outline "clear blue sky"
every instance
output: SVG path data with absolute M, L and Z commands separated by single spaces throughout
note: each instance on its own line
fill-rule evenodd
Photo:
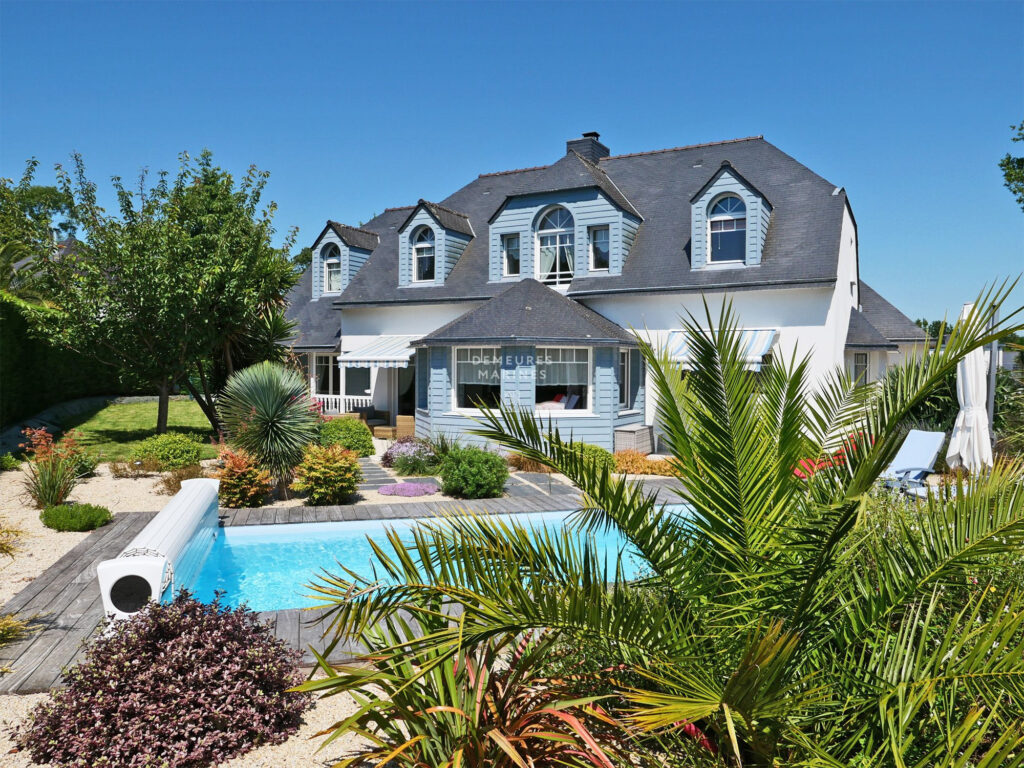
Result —
M 565 139 L 596 129 L 615 154 L 760 134 L 849 193 L 859 227 L 862 277 L 913 317 L 954 311 L 987 281 L 1024 270 L 1024 215 L 1002 183 L 996 161 L 1012 149 L 1010 125 L 1024 120 L 1024 3 L 717 3 L 713 4 L 495 3 L 460 4 L 350 3 L 20 3 L 0 1 L 0 175 L 17 177 L 29 155 L 41 160 L 40 182 L 52 182 L 52 165 L 78 150 L 109 201 L 109 176 L 132 178 L 142 167 L 174 169 L 178 151 L 211 148 L 219 164 L 239 174 L 252 162 L 272 173 L 269 196 L 278 202 L 278 232 L 299 225 L 301 243 L 310 243 L 328 217 L 356 225 L 385 207 L 444 197 L 482 172 L 549 163 L 562 156 Z

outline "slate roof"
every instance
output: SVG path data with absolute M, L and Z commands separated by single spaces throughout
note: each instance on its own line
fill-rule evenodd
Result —
M 905 315 L 864 282 L 860 282 L 860 308 L 851 309 L 846 346 L 854 348 L 897 349 L 897 343 L 925 342 L 925 333 Z
M 607 318 L 533 279 L 525 279 L 506 288 L 502 293 L 421 339 L 413 346 L 427 346 L 462 342 L 573 343 L 584 342 L 589 345 L 636 346 L 636 340 L 632 335 Z
M 868 348 L 875 349 L 898 349 L 897 345 L 891 342 L 876 329 L 858 309 L 851 307 L 846 343 L 846 347 Z
M 331 307 L 328 300 L 311 301 L 312 289 L 312 270 L 307 268 L 287 297 L 286 318 L 297 323 L 297 332 L 291 343 L 292 347 L 297 350 L 315 349 L 332 350 L 339 346 L 341 325 L 339 316 Z
M 467 215 L 425 200 L 420 199 L 398 230 L 402 230 L 416 214 L 421 207 L 426 209 L 440 225 L 446 229 L 470 236 L 475 235 Z
M 862 313 L 872 326 L 891 342 L 924 342 L 926 338 L 925 332 L 921 329 L 909 318 L 867 284 L 860 281 L 860 300 Z
M 480 176 L 439 203 L 443 209 L 462 213 L 475 235 L 442 286 L 400 288 L 398 284 L 398 230 L 409 216 L 408 209 L 387 210 L 362 227 L 380 234 L 380 243 L 335 304 L 339 306 L 388 303 L 413 300 L 418 303 L 489 298 L 503 291 L 506 284 L 488 282 L 488 222 L 509 197 L 571 188 L 596 187 L 622 207 L 631 207 L 643 220 L 621 276 L 599 276 L 573 279 L 567 295 L 581 297 L 621 292 L 726 290 L 806 284 L 831 284 L 836 280 L 841 227 L 847 194 L 760 137 L 722 142 L 604 158 L 595 164 L 570 151 L 552 165 Z M 726 270 L 691 270 L 689 261 L 690 233 L 690 199 L 726 161 L 773 203 L 773 213 L 759 266 Z
M 328 224 L 338 236 L 344 244 L 352 248 L 356 248 L 371 251 L 375 249 L 379 243 L 379 236 L 377 233 L 328 220 Z

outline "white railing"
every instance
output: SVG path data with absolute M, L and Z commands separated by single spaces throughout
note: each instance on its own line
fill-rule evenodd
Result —
M 354 396 L 322 394 L 314 394 L 312 397 L 321 404 L 323 412 L 329 414 L 354 412 L 358 408 L 372 405 L 372 398 L 369 396 Z

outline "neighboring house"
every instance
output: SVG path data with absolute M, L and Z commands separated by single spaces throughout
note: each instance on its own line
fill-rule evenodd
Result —
M 595 132 L 567 142 L 565 155 L 550 165 L 482 175 L 442 201 L 390 209 L 358 228 L 329 222 L 313 243 L 312 265 L 291 297 L 290 315 L 300 326 L 294 349 L 306 357 L 312 392 L 330 413 L 368 406 L 415 418 L 416 435 L 461 434 L 474 426 L 475 405 L 505 400 L 549 419 L 567 436 L 609 448 L 627 444 L 655 423 L 655 411 L 633 332 L 642 333 L 685 363 L 689 349 L 678 316 L 688 311 L 703 319 L 705 300 L 716 318 L 723 299 L 731 300 L 743 327 L 742 338 L 751 370 L 758 370 L 768 355 L 811 354 L 811 375 L 817 380 L 840 365 L 870 381 L 924 340 L 922 331 L 859 279 L 857 228 L 846 193 L 759 137 L 611 157 Z

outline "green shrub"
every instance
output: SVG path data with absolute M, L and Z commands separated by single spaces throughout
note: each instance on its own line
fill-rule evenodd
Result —
M 321 446 L 327 447 L 337 445 L 354 452 L 360 457 L 368 457 L 373 456 L 375 451 L 371 432 L 363 422 L 357 419 L 347 418 L 336 418 L 322 424 L 319 438 Z
M 610 472 L 615 472 L 616 464 L 614 455 L 605 449 L 591 444 L 582 443 L 575 446 L 576 450 L 583 456 L 584 460 L 595 465 L 596 471 L 600 472 L 606 468 Z
M 0 454 L 0 472 L 5 471 L 13 471 L 18 469 L 21 465 L 21 461 L 13 455 L 9 453 Z
M 199 463 L 201 456 L 201 447 L 195 436 L 178 433 L 167 433 L 150 437 L 142 441 L 132 453 L 130 461 L 143 463 L 150 462 L 159 466 L 161 470 L 174 470 Z
M 442 489 L 445 494 L 471 499 L 500 497 L 503 493 L 505 483 L 508 477 L 508 469 L 505 460 L 499 455 L 477 448 L 453 448 L 443 460 L 441 466 Z
M 243 451 L 234 451 L 225 447 L 220 454 L 221 468 L 213 474 L 219 481 L 219 504 L 227 508 L 245 508 L 262 506 L 270 490 L 271 477 L 268 471 L 257 466 L 254 459 Z
M 93 530 L 109 523 L 112 518 L 110 510 L 101 506 L 89 504 L 63 504 L 47 507 L 40 513 L 40 518 L 44 525 L 54 530 L 82 532 Z
M 356 453 L 337 444 L 325 447 L 310 445 L 302 461 L 294 470 L 295 479 L 291 486 L 294 490 L 307 493 L 307 502 L 315 506 L 343 504 L 350 500 L 363 476 Z

